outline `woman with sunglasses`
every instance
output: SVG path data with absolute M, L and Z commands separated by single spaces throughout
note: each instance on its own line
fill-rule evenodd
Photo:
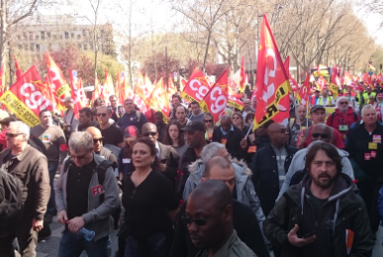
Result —
M 246 135 L 249 128 L 244 122 L 242 114 L 240 112 L 236 112 L 232 115 L 232 119 L 233 125 L 240 129 L 244 135 Z
M 135 142 L 136 141 L 139 134 L 138 130 L 139 129 L 134 126 L 129 126 L 125 128 L 124 133 L 124 138 L 125 146 L 121 148 L 120 152 L 118 156 L 119 179 L 121 181 L 125 178 L 127 174 L 131 173 L 134 171 L 134 167 L 132 161 L 132 147 Z
M 205 127 L 206 132 L 205 135 L 205 139 L 211 141 L 212 141 L 213 135 L 214 130 L 215 126 L 214 120 L 212 114 L 208 113 L 205 113 L 203 118 L 203 122 Z
M 181 131 L 181 126 L 179 122 L 175 120 L 171 120 L 167 126 L 165 136 L 164 134 L 163 144 L 171 146 L 176 150 L 179 156 L 183 156 L 188 147 L 187 143 L 185 141 L 183 131 Z
M 122 203 L 125 210 L 124 217 L 124 222 L 119 233 L 120 238 L 125 240 L 124 257 L 151 257 L 153 256 L 164 257 L 169 255 L 173 234 L 172 221 L 174 221 L 178 212 L 178 202 L 175 196 L 173 187 L 170 182 L 162 173 L 157 171 L 159 164 L 155 145 L 149 138 L 143 137 L 138 139 L 133 146 L 132 159 L 135 171 L 127 176 L 123 183 L 123 190 Z

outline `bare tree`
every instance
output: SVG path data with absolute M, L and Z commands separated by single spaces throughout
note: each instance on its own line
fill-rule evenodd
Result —
M 358 0 L 358 6 L 365 9 L 368 12 L 372 13 L 376 13 L 383 17 L 383 2 L 380 0 Z M 383 21 L 381 21 L 380 26 L 381 27 L 383 27 Z

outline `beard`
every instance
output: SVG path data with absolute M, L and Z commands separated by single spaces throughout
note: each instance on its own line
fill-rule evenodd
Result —
M 326 189 L 332 186 L 335 182 L 339 176 L 339 174 L 337 171 L 336 175 L 332 176 L 325 172 L 317 176 L 315 176 L 310 173 L 310 177 L 311 177 L 313 183 L 314 183 L 319 187 Z

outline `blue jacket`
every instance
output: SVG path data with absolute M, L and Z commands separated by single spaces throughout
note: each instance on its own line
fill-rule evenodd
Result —
M 382 186 L 379 192 L 378 200 L 377 202 L 377 206 L 381 221 L 383 222 L 383 186 Z

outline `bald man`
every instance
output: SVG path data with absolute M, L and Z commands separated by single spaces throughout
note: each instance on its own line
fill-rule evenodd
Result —
M 284 181 L 292 159 L 297 150 L 297 148 L 288 145 L 289 135 L 285 126 L 279 123 L 273 123 L 268 127 L 267 131 L 270 141 L 268 145 L 258 150 L 254 155 L 251 167 L 253 174 L 252 180 L 254 184 L 255 189 L 260 200 L 263 211 L 266 217 L 273 207 L 276 199 Z
M 172 183 L 173 187 L 175 184 L 175 179 L 177 172 L 178 166 L 179 156 L 176 150 L 171 146 L 165 145 L 158 141 L 159 134 L 158 133 L 157 127 L 155 124 L 148 122 L 143 125 L 141 131 L 142 136 L 147 137 L 155 144 L 157 151 L 157 156 L 160 162 L 159 171 L 163 173 Z
M 221 117 L 221 125 L 215 128 L 213 132 L 213 136 L 212 141 L 220 143 L 225 145 L 228 152 L 235 158 L 242 159 L 246 157 L 247 149 L 247 142 L 241 130 L 233 125 L 231 117 L 225 115 Z
M 278 196 L 278 199 L 282 197 L 283 193 L 291 186 L 298 183 L 301 178 L 305 175 L 305 158 L 307 153 L 312 146 L 322 141 L 329 143 L 331 143 L 333 134 L 331 128 L 324 124 L 316 124 L 312 129 L 311 137 L 311 141 L 310 145 L 306 148 L 299 150 L 295 155 L 292 160 L 285 179 L 281 189 Z M 349 154 L 346 151 L 336 148 L 338 152 L 342 159 L 342 173 L 346 174 L 354 181 L 354 176 L 353 169 L 350 162 L 348 158 Z
M 235 200 L 233 202 L 233 225 L 238 234 L 238 237 L 253 251 L 260 257 L 270 257 L 264 241 L 263 236 L 257 219 L 252 209 L 247 205 Z M 206 164 L 201 184 L 204 184 L 210 181 L 221 181 L 225 183 L 229 189 L 233 198 L 235 198 L 235 172 L 233 166 L 228 159 L 221 156 L 217 156 L 210 159 Z M 198 252 L 198 246 L 193 244 L 192 240 L 187 232 L 187 228 L 186 223 L 182 222 L 181 217 L 185 216 L 185 208 L 191 196 L 191 194 L 186 202 L 181 206 L 176 227 L 170 257 L 195 256 Z M 198 188 L 197 186 L 193 191 L 192 194 Z
M 109 161 L 114 164 L 115 176 L 119 177 L 118 167 L 117 163 L 117 159 L 115 155 L 109 150 L 103 147 L 103 137 L 100 130 L 98 128 L 94 127 L 88 127 L 85 132 L 89 132 L 92 135 L 93 139 L 93 151 L 101 157 Z
M 196 188 L 191 195 L 187 203 L 185 215 L 182 220 L 186 223 L 192 241 L 196 248 L 202 250 L 195 256 L 225 256 L 229 257 L 256 256 L 248 246 L 240 240 L 236 232 L 233 227 L 233 202 L 229 188 L 221 181 L 215 180 L 211 180 L 203 183 Z
M 103 142 L 106 146 L 106 144 L 114 145 L 119 147 L 123 147 L 125 144 L 123 140 L 123 135 L 120 129 L 115 126 L 115 124 L 111 124 L 110 121 L 111 120 L 112 110 L 105 106 L 101 106 L 97 107 L 97 118 L 100 126 L 99 127 L 101 131 L 103 138 Z
M 296 118 L 292 119 L 291 118 L 289 124 L 287 127 L 288 131 L 290 135 L 289 145 L 292 146 L 296 146 L 297 140 L 298 142 L 298 137 L 301 130 L 306 128 L 312 126 L 312 122 L 310 119 L 306 118 L 307 112 L 306 107 L 302 105 L 300 105 L 296 107 Z

